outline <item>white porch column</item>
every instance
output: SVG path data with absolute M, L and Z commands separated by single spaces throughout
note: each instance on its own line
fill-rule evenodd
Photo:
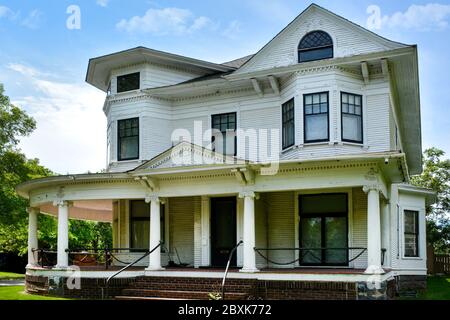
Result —
M 150 201 L 150 251 L 154 248 L 159 244 L 161 240 L 160 223 L 160 205 L 161 203 L 159 197 L 153 196 L 146 200 L 147 202 Z M 161 247 L 159 247 L 151 253 L 149 257 L 149 266 L 145 269 L 148 271 L 152 271 L 163 270 L 161 263 Z
M 31 207 L 27 209 L 29 217 L 28 224 L 28 262 L 27 267 L 32 267 L 38 265 L 35 253 L 34 254 L 33 249 L 38 249 L 38 238 L 37 234 L 38 222 L 38 215 L 40 212 L 40 208 L 31 208 Z
M 365 273 L 372 274 L 383 274 L 384 272 L 381 266 L 381 230 L 380 207 L 380 200 L 379 193 L 380 191 L 378 185 L 363 186 L 363 191 L 368 194 L 367 221 L 367 236 L 368 240 L 367 244 L 368 258 L 368 266 Z
M 55 201 L 54 205 L 58 206 L 58 219 L 57 217 L 58 222 L 57 241 L 57 263 L 56 268 L 68 268 L 68 252 L 65 250 L 68 249 L 69 243 L 68 231 L 69 213 L 69 209 L 70 203 L 67 201 Z
M 390 267 L 390 206 L 389 201 L 385 200 L 386 201 L 382 201 L 382 208 L 381 227 L 382 225 L 381 242 L 382 248 L 386 249 L 384 256 L 384 266 Z
M 255 272 L 259 271 L 256 267 L 256 256 L 254 248 L 256 244 L 255 225 L 255 193 L 251 191 L 240 193 L 239 197 L 244 198 L 243 237 L 243 266 L 240 272 Z

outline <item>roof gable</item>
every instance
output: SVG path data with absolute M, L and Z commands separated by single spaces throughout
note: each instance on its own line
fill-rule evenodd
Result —
M 238 69 L 233 74 L 245 73 L 279 67 L 293 65 L 298 63 L 298 45 L 300 41 L 307 33 L 317 30 L 322 30 L 328 33 L 333 39 L 334 51 L 334 57 L 343 57 L 383 51 L 406 47 L 407 45 L 392 41 L 382 37 L 352 22 L 329 11 L 313 3 L 299 15 L 258 52 Z
M 236 164 L 241 161 L 233 157 L 227 156 L 203 147 L 184 141 L 183 141 L 174 146 L 131 171 L 134 173 L 156 169 L 182 167 L 186 167 L 207 165 L 214 164 Z M 243 160 L 242 163 L 246 163 Z

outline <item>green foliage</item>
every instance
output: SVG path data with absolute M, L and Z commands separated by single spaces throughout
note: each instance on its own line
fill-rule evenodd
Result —
M 28 222 L 28 214 L 26 210 L 28 206 L 28 201 L 17 194 L 14 188 L 21 183 L 33 179 L 49 176 L 53 174 L 50 170 L 40 165 L 38 159 L 28 159 L 17 148 L 19 137 L 30 134 L 35 128 L 35 121 L 19 108 L 11 104 L 9 98 L 3 94 L 3 87 L 0 83 L 0 252 L 8 252 L 22 255 L 27 252 Z M 81 221 L 70 221 L 70 232 L 69 237 L 71 246 L 84 247 L 111 246 L 112 240 L 112 233 L 110 224 Z M 48 249 L 56 250 L 57 236 L 57 223 L 54 217 L 40 214 L 38 231 L 39 247 Z
M 412 177 L 411 183 L 417 186 L 428 188 L 436 192 L 437 197 L 437 201 L 434 205 L 427 207 L 427 237 L 428 243 L 432 245 L 437 253 L 450 253 L 450 159 L 444 159 L 445 152 L 436 148 L 431 148 L 424 151 L 423 160 L 423 174 Z

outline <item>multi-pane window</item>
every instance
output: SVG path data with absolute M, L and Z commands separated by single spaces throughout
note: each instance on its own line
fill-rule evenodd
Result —
M 136 90 L 140 88 L 140 73 L 138 72 L 136 73 L 128 74 L 120 76 L 117 77 L 117 93 L 129 91 L 134 90 Z
M 131 200 L 130 203 L 130 248 L 137 249 L 149 249 L 150 235 L 150 205 L 143 200 Z M 164 241 L 165 237 L 165 208 L 163 204 L 161 204 L 160 211 L 161 241 L 165 242 Z
M 363 141 L 363 133 L 362 110 L 362 96 L 348 93 L 341 92 L 341 97 L 342 136 L 342 141 L 347 141 L 351 142 L 362 143 Z
M 139 118 L 131 118 L 133 119 L 118 120 L 118 161 L 127 160 L 139 159 Z
M 405 210 L 404 213 L 404 257 L 419 257 L 419 211 Z
M 294 110 L 294 99 L 292 99 L 282 105 L 282 145 L 283 149 L 287 148 L 295 144 L 295 133 Z
M 304 62 L 325 59 L 329 58 L 333 58 L 333 43 L 332 39 L 326 32 L 322 31 L 312 31 L 303 37 L 299 44 L 298 49 L 298 59 L 299 63 Z
M 212 125 L 213 133 L 212 137 L 213 147 L 213 151 L 218 152 L 225 155 L 230 155 L 235 156 L 237 151 L 236 144 L 236 113 L 228 113 L 224 114 L 212 115 Z
M 319 93 L 309 94 L 304 95 L 304 137 L 305 143 L 314 142 L 329 141 L 329 117 L 328 113 L 329 105 L 329 101 L 328 92 Z

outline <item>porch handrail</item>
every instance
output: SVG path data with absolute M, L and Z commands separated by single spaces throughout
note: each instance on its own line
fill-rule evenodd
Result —
M 109 282 L 114 278 L 121 273 L 134 265 L 143 259 L 148 256 L 161 246 L 162 242 L 163 241 L 160 241 L 157 246 L 156 246 L 152 249 L 146 252 L 144 255 L 125 266 L 118 271 L 114 273 L 114 274 L 107 278 L 106 282 L 105 283 L 105 287 L 103 291 L 103 287 L 102 289 L 102 299 L 103 301 L 105 297 L 104 291 L 105 289 L 107 295 L 108 291 Z
M 222 301 L 223 300 L 225 300 L 225 285 L 227 276 L 231 262 L 232 258 L 234 253 L 241 244 L 243 244 L 243 242 L 241 239 L 234 247 L 231 251 L 229 255 L 226 267 L 222 281 L 221 288 Z
M 299 261 L 308 253 L 312 254 L 315 258 L 319 260 L 318 258 L 311 253 L 311 251 L 326 250 L 349 250 L 347 251 L 356 250 L 362 250 L 358 254 L 351 259 L 346 261 L 349 263 L 355 260 L 361 256 L 368 249 L 364 247 L 328 247 L 322 248 L 324 247 L 310 248 L 289 248 L 283 247 L 281 248 L 254 248 L 255 251 L 264 259 L 268 262 L 277 265 L 288 265 L 293 264 Z M 288 262 L 282 262 L 284 263 L 274 261 L 263 255 L 260 251 L 285 251 L 287 250 L 300 251 L 300 257 L 292 261 Z

